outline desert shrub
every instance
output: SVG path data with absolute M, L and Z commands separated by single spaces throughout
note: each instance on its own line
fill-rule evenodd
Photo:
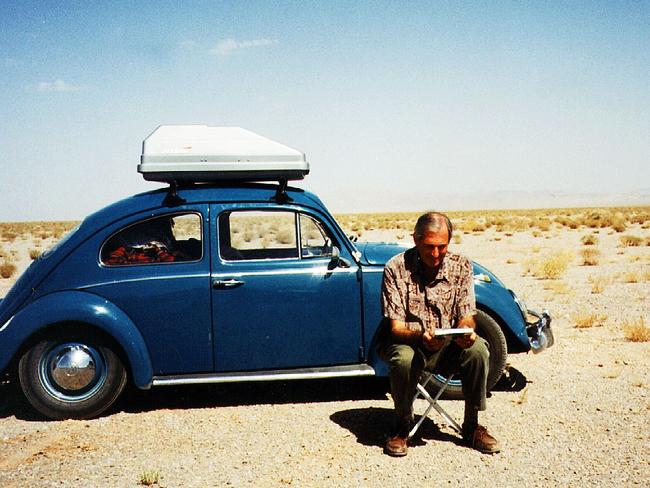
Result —
M 591 285 L 591 294 L 599 294 L 603 292 L 606 285 L 609 284 L 609 279 L 602 277 L 589 276 L 588 281 Z
M 643 242 L 643 240 L 641 237 L 630 235 L 623 235 L 619 237 L 619 239 L 620 245 L 624 247 L 636 247 L 640 246 Z
M 277 241 L 281 243 L 282 244 L 289 244 L 294 243 L 295 239 L 293 229 L 289 229 L 283 228 L 278 232 L 277 237 Z
M 585 234 L 581 239 L 582 244 L 587 245 L 596 245 L 599 241 L 597 236 L 593 234 Z
M 6 258 L 0 266 L 0 276 L 3 278 L 10 278 L 16 271 L 16 265 L 7 259 Z
M 529 269 L 534 276 L 540 279 L 558 279 L 564 275 L 573 257 L 572 253 L 568 251 L 564 251 L 542 257 L 531 262 Z
M 556 295 L 567 295 L 571 293 L 571 288 L 565 283 L 561 281 L 551 280 L 553 281 L 546 281 L 543 286 L 543 289 L 551 292 Z
M 156 470 L 149 469 L 142 472 L 139 477 L 139 484 L 146 486 L 151 486 L 160 482 L 160 471 Z
M 37 259 L 40 255 L 41 253 L 42 252 L 38 249 L 33 248 L 29 250 L 29 257 L 33 260 Z
M 594 266 L 599 264 L 600 252 L 597 248 L 583 248 L 580 252 L 582 259 L 582 264 L 586 266 Z
M 622 324 L 622 328 L 624 332 L 626 340 L 633 342 L 646 342 L 650 341 L 650 327 L 646 326 L 644 317 L 640 317 L 633 320 L 627 320 Z
M 623 281 L 626 283 L 637 283 L 640 281 L 639 274 L 633 271 L 629 271 L 623 274 Z
M 2 235 L 2 239 L 7 242 L 13 242 L 16 238 L 19 235 L 15 232 L 11 231 L 4 231 Z
M 484 222 L 480 222 L 475 220 L 469 220 L 466 222 L 464 222 L 461 228 L 465 231 L 474 232 L 482 232 L 486 230 L 486 225 Z
M 607 315 L 599 315 L 593 312 L 589 311 L 581 311 L 572 315 L 571 319 L 574 324 L 574 327 L 579 328 L 589 328 L 599 326 L 603 326 L 607 318 Z

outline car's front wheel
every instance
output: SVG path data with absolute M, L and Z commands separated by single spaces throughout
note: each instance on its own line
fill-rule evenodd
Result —
M 125 387 L 127 377 L 124 366 L 118 355 L 104 341 L 84 335 L 64 334 L 41 340 L 25 352 L 19 362 L 18 371 L 21 388 L 28 401 L 38 412 L 52 419 L 84 419 L 98 416 L 113 404 Z
M 503 332 L 498 324 L 492 317 L 482 310 L 478 310 L 475 317 L 477 334 L 483 338 L 488 342 L 490 355 L 489 362 L 489 368 L 487 380 L 487 391 L 490 391 L 502 375 L 506 365 L 507 357 L 507 343 Z M 449 384 L 442 397 L 445 399 L 463 399 L 462 384 L 460 379 L 452 379 Z M 431 383 L 433 384 L 430 392 L 435 395 L 445 380 L 445 377 L 439 374 L 434 374 Z

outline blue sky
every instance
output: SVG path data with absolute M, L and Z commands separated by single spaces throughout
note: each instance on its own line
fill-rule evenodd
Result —
M 271 2 L 17 2 L 3 0 L 0 5 L 0 221 L 77 219 L 115 200 L 160 185 L 144 182 L 136 171 L 143 138 L 159 125 L 192 123 L 243 127 L 306 152 L 313 171 L 300 186 L 316 191 L 334 211 L 377 211 L 486 206 L 476 195 L 519 192 L 518 207 L 538 207 L 528 191 L 613 194 L 650 191 L 650 2 Z

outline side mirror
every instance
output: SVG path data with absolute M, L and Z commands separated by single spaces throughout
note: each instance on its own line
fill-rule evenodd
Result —
M 331 260 L 328 266 L 328 269 L 334 269 L 338 267 L 349 268 L 351 265 L 349 261 L 345 258 L 341 257 L 339 248 L 336 246 L 332 246 L 332 253 Z

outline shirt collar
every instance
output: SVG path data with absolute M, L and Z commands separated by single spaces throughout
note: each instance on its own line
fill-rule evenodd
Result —
M 416 247 L 411 249 L 412 252 L 411 263 L 414 274 L 420 277 L 425 278 L 424 267 Z M 438 281 L 443 280 L 449 281 L 449 270 L 448 257 L 449 253 L 447 253 L 433 281 Z

